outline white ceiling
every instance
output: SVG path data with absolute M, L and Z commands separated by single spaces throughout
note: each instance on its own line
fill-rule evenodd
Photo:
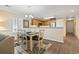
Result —
M 77 5 L 29 5 L 31 6 L 25 5 L 10 5 L 6 6 L 5 4 L 5 6 L 1 5 L 0 8 L 2 10 L 4 10 L 15 13 L 16 14 L 20 14 L 24 16 L 24 15 L 29 14 L 33 15 L 35 17 L 46 17 L 59 16 L 70 16 L 79 15 L 79 6 Z

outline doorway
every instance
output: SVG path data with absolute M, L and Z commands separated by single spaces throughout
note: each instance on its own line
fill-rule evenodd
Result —
M 75 28 L 74 24 L 75 26 L 74 21 L 75 20 L 67 20 L 66 25 L 66 34 L 69 33 L 74 34 L 74 29 L 75 31 L 74 27 Z

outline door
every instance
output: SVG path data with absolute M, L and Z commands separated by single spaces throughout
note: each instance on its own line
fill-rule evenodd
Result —
M 74 20 L 67 20 L 67 26 L 66 28 L 67 30 L 66 29 L 67 33 L 73 33 L 74 35 Z

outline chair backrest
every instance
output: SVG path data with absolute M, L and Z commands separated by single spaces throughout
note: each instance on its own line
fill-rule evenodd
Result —
M 40 30 L 39 32 L 39 36 L 43 38 L 44 34 L 44 30 Z

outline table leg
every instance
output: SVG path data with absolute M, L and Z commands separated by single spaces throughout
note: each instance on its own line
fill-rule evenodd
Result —
M 32 42 L 32 36 L 30 36 L 30 50 L 31 52 L 33 47 Z
M 26 51 L 27 49 L 27 36 L 26 38 Z
M 40 50 L 40 39 L 38 44 L 39 52 Z

